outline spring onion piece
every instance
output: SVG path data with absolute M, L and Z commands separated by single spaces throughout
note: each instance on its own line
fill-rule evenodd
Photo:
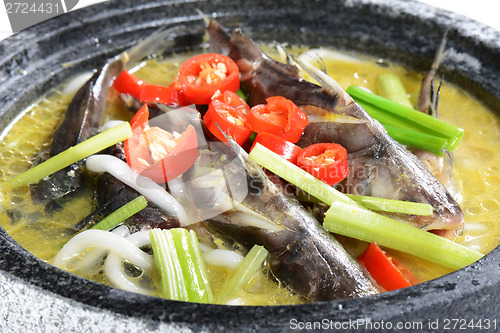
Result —
M 260 269 L 268 254 L 267 250 L 261 246 L 255 244 L 243 260 L 238 269 L 224 285 L 220 293 L 217 303 L 219 304 L 223 304 L 232 298 L 238 290 L 244 287 L 258 271 Z
M 447 140 L 446 150 L 452 151 L 457 147 L 463 137 L 464 133 L 463 129 L 457 127 L 451 124 L 413 109 L 406 107 L 377 95 L 372 93 L 365 89 L 355 86 L 349 86 L 346 91 L 352 96 L 356 102 L 360 103 L 370 115 L 379 121 L 384 125 L 387 125 L 420 131 L 426 134 L 442 137 Z M 375 108 L 378 112 L 375 114 L 371 113 Z M 373 106 L 370 108 L 365 108 L 367 105 Z M 385 115 L 378 119 L 381 114 Z
M 31 184 L 37 182 L 46 177 L 74 163 L 100 151 L 126 139 L 132 135 L 132 131 L 129 123 L 125 122 L 116 126 L 94 136 L 89 139 L 84 141 L 37 165 L 23 173 L 11 179 L 4 183 L 5 187 L 16 186 L 21 186 Z
M 160 277 L 160 292 L 162 297 L 174 300 L 202 303 L 213 303 L 213 295 L 208 282 L 208 274 L 200 250 L 198 240 L 194 231 L 189 231 L 183 228 L 176 228 L 167 230 L 151 229 L 150 235 L 155 263 Z
M 334 202 L 325 214 L 324 227 L 331 232 L 369 242 L 375 242 L 381 246 L 383 246 L 404 252 L 456 269 L 460 269 L 480 259 L 484 255 L 451 241 L 447 239 L 409 225 L 364 209 L 340 202 Z
M 393 73 L 384 73 L 377 76 L 376 81 L 378 92 L 379 95 L 387 99 L 410 108 L 413 108 L 407 93 L 405 89 L 399 76 Z
M 108 230 L 113 228 L 119 224 L 143 209 L 147 206 L 147 201 L 145 197 L 141 195 L 126 204 L 110 214 L 103 219 L 92 227 L 91 229 Z

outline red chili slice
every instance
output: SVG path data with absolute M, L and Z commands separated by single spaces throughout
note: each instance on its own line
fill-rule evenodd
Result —
M 302 150 L 297 157 L 297 165 L 301 168 L 329 185 L 333 185 L 346 178 L 349 172 L 347 162 L 347 152 L 345 148 L 338 144 L 332 143 L 318 143 L 307 147 Z
M 188 105 L 181 90 L 175 88 L 171 86 L 167 87 L 157 85 L 149 84 L 142 84 L 140 91 L 140 96 L 139 100 L 144 103 L 155 103 L 166 104 L 172 106 L 183 106 Z
M 208 109 L 203 118 L 208 130 L 223 142 L 227 141 L 221 131 L 229 135 L 240 145 L 246 141 L 252 132 L 245 124 L 250 108 L 244 100 L 233 92 L 227 91 L 214 97 L 209 104 Z
M 189 104 L 184 97 L 176 78 L 172 84 L 168 87 L 146 83 L 134 75 L 125 70 L 124 70 L 114 79 L 113 86 L 119 93 L 128 94 L 134 97 L 143 103 L 150 103 L 148 104 L 156 103 L 165 104 L 173 106 L 183 106 Z
M 395 260 L 384 251 L 375 243 L 371 243 L 367 249 L 358 259 L 358 260 L 368 271 L 373 278 L 387 291 L 408 287 L 414 284 L 418 283 L 417 279 L 412 275 Z M 399 265 L 402 268 L 398 268 Z
M 141 86 L 143 85 L 143 81 L 136 76 L 132 74 L 130 74 L 127 70 L 123 70 L 115 79 L 113 83 L 113 86 L 119 93 L 128 94 L 136 98 L 136 99 L 140 99 L 141 91 Z
M 125 156 L 128 163 L 135 171 L 153 180 L 158 183 L 164 183 L 180 175 L 189 169 L 195 162 L 199 154 L 197 149 L 198 143 L 195 129 L 192 125 L 188 125 L 184 132 L 175 135 L 158 127 L 149 127 L 149 109 L 145 104 L 136 114 L 131 121 L 131 125 L 133 133 L 132 137 L 124 142 L 124 146 Z
M 263 132 L 257 134 L 251 149 L 255 146 L 256 142 L 261 144 L 275 153 L 294 164 L 297 162 L 297 157 L 302 150 L 300 147 L 284 139 L 268 133 Z
M 296 143 L 300 138 L 305 128 L 309 123 L 307 116 L 290 100 L 280 96 L 274 96 L 276 97 L 271 97 L 266 100 L 267 104 L 263 106 L 263 104 L 252 107 L 248 119 L 248 126 L 254 131 L 258 133 L 263 132 L 273 134 L 293 143 Z
M 182 64 L 179 70 L 179 81 L 182 87 L 183 92 L 186 98 L 190 103 L 199 104 L 209 104 L 212 97 L 217 90 L 222 92 L 229 91 L 236 92 L 239 88 L 239 70 L 235 62 L 230 58 L 221 54 L 209 53 L 192 57 Z

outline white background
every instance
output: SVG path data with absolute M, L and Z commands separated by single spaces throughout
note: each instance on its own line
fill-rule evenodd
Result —
M 500 30 L 500 0 L 421 0 L 419 1 L 430 4 L 433 6 L 456 12 L 482 22 Z M 11 35 L 12 32 L 5 8 L 4 2 L 0 0 L 0 40 Z M 75 8 L 76 9 L 92 4 L 102 2 L 107 0 L 80 0 L 78 4 Z

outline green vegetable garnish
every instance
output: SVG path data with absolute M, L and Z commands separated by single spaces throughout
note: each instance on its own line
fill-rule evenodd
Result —
M 150 236 L 155 262 L 160 278 L 160 292 L 162 297 L 174 300 L 202 303 L 214 303 L 213 295 L 208 280 L 208 274 L 201 253 L 197 237 L 194 231 L 189 231 L 183 228 L 176 228 L 167 230 L 151 229 Z
M 119 224 L 143 209 L 147 206 L 147 201 L 145 197 L 141 195 L 126 204 L 110 214 L 103 219 L 92 227 L 91 229 L 108 230 L 112 229 Z
M 441 120 L 413 109 L 394 102 L 372 93 L 365 89 L 355 86 L 349 86 L 346 92 L 350 94 L 354 100 L 360 104 L 373 118 L 377 120 L 385 126 L 419 132 L 426 135 L 445 139 L 446 143 L 445 148 L 452 152 L 458 145 L 463 137 L 464 133 L 463 129 Z M 418 142 L 418 138 L 412 141 Z M 431 148 L 436 150 L 437 148 Z
M 245 286 L 258 271 L 260 269 L 268 254 L 267 250 L 261 246 L 255 244 L 245 257 L 238 268 L 238 269 L 224 285 L 218 299 L 218 304 L 223 304 L 232 298 L 237 291 Z
M 433 210 L 431 205 L 426 204 L 362 196 L 346 195 L 337 190 L 333 187 L 328 185 L 310 174 L 261 145 L 257 144 L 250 153 L 249 157 L 257 163 L 291 183 L 295 185 L 311 196 L 328 205 L 335 201 L 344 202 L 351 205 L 358 206 L 366 205 L 367 208 L 390 212 L 420 215 L 431 215 Z
M 385 73 L 377 76 L 376 81 L 379 95 L 387 99 L 410 108 L 413 107 L 408 96 L 399 76 L 393 73 Z
M 74 163 L 113 145 L 124 140 L 129 138 L 132 134 L 131 126 L 127 121 L 121 124 L 109 129 L 86 140 L 75 146 L 71 147 L 57 155 L 37 165 L 23 173 L 5 182 L 3 187 L 16 187 L 35 183 L 48 176 Z
M 460 269 L 482 258 L 483 254 L 476 252 L 442 237 L 426 231 L 367 210 L 340 202 L 334 202 L 325 214 L 324 227 L 331 232 L 358 239 L 369 242 L 375 242 L 379 245 L 404 252 L 456 269 Z

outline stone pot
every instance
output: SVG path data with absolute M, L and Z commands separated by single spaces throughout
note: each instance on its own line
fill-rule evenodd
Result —
M 42 94 L 61 83 L 72 74 L 98 67 L 108 57 L 117 53 L 162 25 L 186 24 L 185 39 L 176 46 L 180 49 L 199 44 L 203 25 L 197 10 L 216 17 L 226 27 L 240 27 L 256 40 L 288 42 L 292 44 L 323 45 L 363 52 L 401 63 L 422 72 L 429 68 L 435 50 L 445 29 L 450 28 L 448 45 L 456 51 L 440 67 L 446 79 L 468 90 L 491 107 L 500 109 L 500 32 L 459 15 L 434 9 L 414 1 L 346 0 L 314 1 L 286 0 L 264 1 L 250 0 L 244 1 L 122 0 L 102 3 L 66 14 L 23 31 L 0 43 L 0 126 L 2 130 L 23 110 Z M 500 324 L 500 247 L 476 263 L 443 277 L 408 288 L 365 298 L 295 306 L 257 307 L 244 307 L 192 304 L 139 295 L 105 286 L 62 271 L 39 260 L 22 248 L 0 227 L 0 315 L 0 331 L 14 330 L 67 331 L 220 331 L 230 329 L 241 331 L 284 331 L 310 327 L 341 329 L 345 331 L 404 328 L 442 331 L 454 325 L 481 319 L 484 328 L 487 320 L 492 329 Z M 72 61 L 70 68 L 60 65 Z

